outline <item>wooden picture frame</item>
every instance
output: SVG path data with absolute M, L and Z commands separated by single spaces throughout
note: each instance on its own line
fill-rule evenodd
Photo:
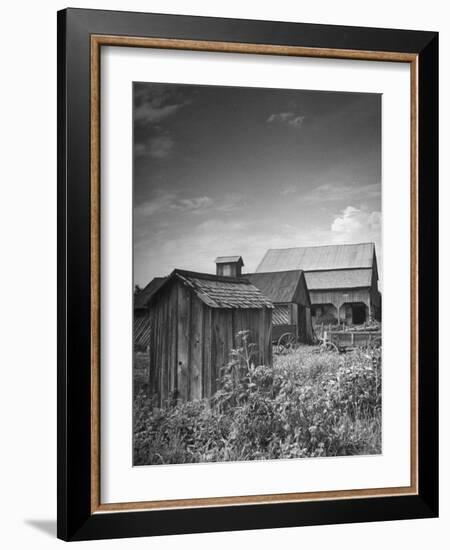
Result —
M 430 32 L 351 27 L 76 9 L 67 9 L 58 13 L 58 538 L 76 540 L 265 528 L 434 517 L 438 515 L 438 300 L 437 279 L 438 241 L 438 34 Z M 102 504 L 100 500 L 100 378 L 99 374 L 100 252 L 100 49 L 106 45 L 272 55 L 356 59 L 409 63 L 411 68 L 411 359 L 411 483 L 408 487 L 230 497 L 133 503 Z

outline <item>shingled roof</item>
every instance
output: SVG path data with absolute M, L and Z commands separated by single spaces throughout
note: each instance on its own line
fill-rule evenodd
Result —
M 156 277 L 150 281 L 147 285 L 134 296 L 134 309 L 139 309 L 147 307 L 151 297 L 161 286 L 165 281 L 168 277 Z
M 260 290 L 266 296 L 274 303 L 287 303 L 295 301 L 302 293 L 298 292 L 299 285 L 303 283 L 306 287 L 302 270 L 291 270 L 291 271 L 260 273 L 246 274 L 242 276 L 246 278 Z M 305 297 L 303 305 L 309 306 L 308 292 L 305 287 Z
M 341 289 L 350 288 L 366 288 L 371 286 L 372 280 L 372 269 L 342 269 L 344 270 L 322 271 L 313 271 L 305 273 L 306 282 L 309 290 Z
M 300 269 L 306 272 L 308 271 L 331 270 L 361 268 L 372 268 L 375 248 L 374 243 L 361 243 L 357 244 L 352 244 L 334 245 L 280 249 L 269 249 L 257 268 L 256 272 L 274 272 Z
M 272 308 L 273 304 L 267 297 L 262 294 L 260 290 L 244 278 L 239 278 L 225 277 L 209 274 L 199 273 L 175 269 L 159 289 L 152 295 L 151 300 L 155 299 L 169 282 L 177 279 L 194 292 L 203 303 L 210 307 L 214 308 L 247 309 Z

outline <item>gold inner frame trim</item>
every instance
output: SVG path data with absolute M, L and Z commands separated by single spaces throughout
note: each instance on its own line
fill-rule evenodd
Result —
M 90 109 L 91 119 L 90 138 L 91 166 L 90 170 L 91 186 L 91 392 L 91 513 L 116 512 L 138 510 L 156 510 L 182 508 L 212 507 L 326 500 L 354 499 L 412 495 L 418 494 L 418 273 L 418 76 L 418 55 L 409 53 L 337 49 L 206 41 L 102 35 L 91 35 L 91 68 Z M 410 70 L 411 188 L 410 199 L 411 249 L 411 387 L 410 391 L 411 411 L 411 424 L 410 485 L 403 487 L 371 488 L 364 489 L 203 498 L 111 503 L 101 503 L 100 481 L 100 323 L 100 195 L 101 191 L 100 172 L 100 89 L 101 85 L 100 54 L 102 46 L 134 47 L 215 52 L 343 59 L 409 63 Z

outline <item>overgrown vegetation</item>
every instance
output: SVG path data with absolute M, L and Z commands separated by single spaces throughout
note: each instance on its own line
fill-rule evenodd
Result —
M 242 346 L 231 352 L 230 361 L 221 373 L 220 386 L 211 403 L 207 400 L 184 403 L 165 409 L 154 410 L 145 385 L 135 392 L 134 413 L 134 465 L 204 462 L 374 454 L 381 453 L 381 350 L 358 350 L 343 354 L 332 352 L 317 353 L 317 347 L 303 346 L 286 355 L 275 356 L 273 367 L 254 365 L 253 360 L 253 345 L 247 341 L 248 335 L 244 332 L 239 334 Z

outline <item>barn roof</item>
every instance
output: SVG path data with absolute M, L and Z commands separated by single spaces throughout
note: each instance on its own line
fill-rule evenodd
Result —
M 145 287 L 134 296 L 134 309 L 146 308 L 152 295 L 157 291 L 167 278 L 168 277 L 156 277 L 149 282 Z
M 312 271 L 357 268 L 372 268 L 374 260 L 374 254 L 375 248 L 374 243 L 360 243 L 358 244 L 352 244 L 334 245 L 280 249 L 269 249 L 257 268 L 256 272 L 271 272 L 301 269 L 304 271 Z
M 260 290 L 266 296 L 274 303 L 286 303 L 295 301 L 297 296 L 299 295 L 297 291 L 300 284 L 304 283 L 303 270 L 293 270 L 289 271 L 285 271 L 248 274 L 242 275 L 246 278 Z M 303 305 L 310 305 L 308 299 Z M 308 296 L 308 292 L 305 288 L 305 295 Z
M 203 303 L 212 308 L 248 309 L 273 308 L 272 302 L 262 294 L 260 290 L 244 278 L 237 278 L 227 277 L 181 270 L 175 269 L 165 282 L 168 282 L 177 279 L 194 292 Z M 164 283 L 152 297 L 153 298 L 165 287 Z
M 340 270 L 320 271 L 313 271 L 305 273 L 306 282 L 309 290 L 341 289 L 350 288 L 357 288 L 370 287 L 372 282 L 372 269 L 344 269 Z

